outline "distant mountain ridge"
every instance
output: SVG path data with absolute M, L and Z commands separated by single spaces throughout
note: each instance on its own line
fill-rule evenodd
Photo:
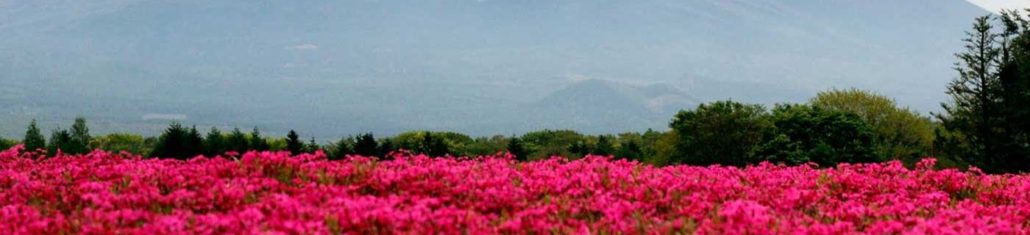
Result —
M 606 133 L 666 127 L 673 112 L 702 102 L 727 98 L 754 103 L 800 102 L 824 89 L 854 87 L 881 92 L 921 111 L 933 111 L 944 98 L 944 86 L 955 74 L 950 68 L 973 17 L 988 13 L 963 0 L 870 1 L 766 0 L 631 1 L 599 0 L 548 1 L 454 0 L 432 1 L 371 0 L 339 1 L 68 0 L 0 1 L 0 107 L 0 136 L 20 136 L 29 119 L 39 119 L 44 129 L 68 125 L 74 116 L 86 116 L 100 133 L 124 131 L 157 134 L 169 120 L 142 118 L 150 113 L 188 117 L 183 122 L 204 127 L 259 127 L 271 134 L 280 134 L 291 128 L 323 138 L 368 131 L 387 134 L 413 129 L 448 129 L 477 135 L 508 134 L 544 128 L 569 128 L 586 132 Z M 569 74 L 596 79 L 585 81 L 569 78 Z

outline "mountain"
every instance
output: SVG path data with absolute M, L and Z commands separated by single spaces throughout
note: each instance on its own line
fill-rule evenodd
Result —
M 664 0 L 642 1 L 590 0 L 457 0 L 423 1 L 382 0 L 238 1 L 182 0 L 48 0 L 0 2 L 0 88 L 0 136 L 19 137 L 30 119 L 37 118 L 45 129 L 69 124 L 74 116 L 86 116 L 96 133 L 127 131 L 156 134 L 170 121 L 177 120 L 200 127 L 259 127 L 271 134 L 280 134 L 291 128 L 325 139 L 366 131 L 389 134 L 411 129 L 448 129 L 479 135 L 514 133 L 566 124 L 586 132 L 639 131 L 642 127 L 664 128 L 673 110 L 692 107 L 695 103 L 728 98 L 766 104 L 803 101 L 822 89 L 855 87 L 877 91 L 923 112 L 934 111 L 945 98 L 944 87 L 955 75 L 950 67 L 973 18 L 988 12 L 962 0 L 864 1 L 778 0 Z M 581 84 L 582 77 L 610 81 L 613 85 Z M 612 104 L 583 103 L 596 97 Z M 642 84 L 626 92 L 624 84 Z M 663 97 L 654 94 L 690 94 Z
M 693 107 L 699 104 L 698 100 L 667 84 L 636 85 L 612 81 L 589 79 L 574 83 L 539 100 L 520 107 L 526 115 L 517 116 L 535 125 L 536 128 L 565 129 L 583 130 L 587 132 L 608 133 L 620 130 L 643 130 L 649 128 L 662 128 L 676 112 L 685 107 Z M 605 129 L 598 129 L 599 125 Z

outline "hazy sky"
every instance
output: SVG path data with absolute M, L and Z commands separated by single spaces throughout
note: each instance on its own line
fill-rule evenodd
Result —
M 996 12 L 1002 9 L 1019 9 L 1030 8 L 1030 0 L 967 0 L 985 9 Z

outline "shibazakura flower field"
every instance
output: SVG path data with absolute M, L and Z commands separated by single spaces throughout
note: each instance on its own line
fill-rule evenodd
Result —
M 913 171 L 897 163 L 844 165 L 821 169 L 809 165 L 792 167 L 764 164 L 744 168 L 683 166 L 655 167 L 635 162 L 592 156 L 577 160 L 553 159 L 520 163 L 505 155 L 471 158 L 430 158 L 422 155 L 394 154 L 387 161 L 357 156 L 331 162 L 321 153 L 291 156 L 286 152 L 251 152 L 230 158 L 195 158 L 190 161 L 146 159 L 130 154 L 115 154 L 99 151 L 84 155 L 47 158 L 16 148 L 0 152 L 0 234 L 266 234 L 493 234 L 497 233 L 566 234 L 959 234 L 1027 234 L 1030 229 L 1030 178 L 1026 175 L 987 175 L 977 171 L 933 170 L 933 159 L 924 160 Z

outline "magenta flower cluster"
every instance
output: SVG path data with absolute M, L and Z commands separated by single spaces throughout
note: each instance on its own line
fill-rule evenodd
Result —
M 763 164 L 744 168 L 683 166 L 657 167 L 592 155 L 578 160 L 553 159 L 520 163 L 505 155 L 470 158 L 430 158 L 422 155 L 394 154 L 389 161 L 356 156 L 340 161 L 328 161 L 323 153 L 292 155 L 286 152 L 250 152 L 231 158 L 195 158 L 189 161 L 146 159 L 126 153 L 116 154 L 100 151 L 84 155 L 45 158 L 17 147 L 0 153 L 0 234 L 493 234 L 502 233 L 567 234 L 1030 234 L 1030 178 L 1026 175 L 988 175 L 977 171 L 933 170 L 933 159 L 923 160 L 916 169 L 906 169 L 899 161 L 879 164 L 843 164 L 833 168 Z

